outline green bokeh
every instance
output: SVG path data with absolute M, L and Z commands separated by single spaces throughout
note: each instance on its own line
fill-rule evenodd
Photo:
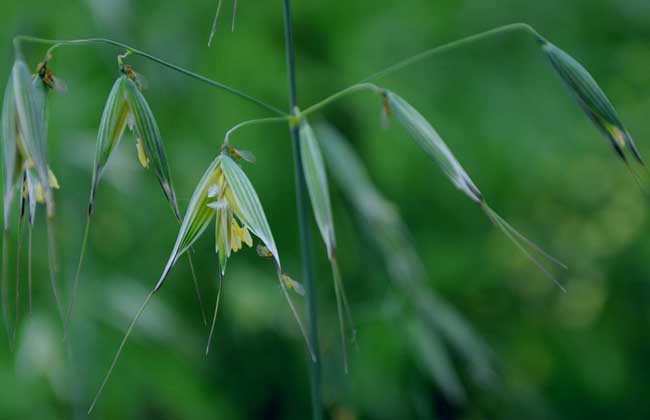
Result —
M 381 102 L 364 92 L 328 107 L 322 114 L 353 142 L 378 186 L 400 209 L 424 261 L 432 289 L 460 310 L 495 352 L 498 380 L 486 390 L 466 380 L 467 400 L 457 405 L 447 402 L 406 345 L 406 326 L 398 304 L 403 292 L 390 283 L 377 254 L 370 249 L 340 191 L 332 187 L 341 266 L 351 305 L 359 323 L 358 351 L 352 351 L 350 375 L 341 373 L 334 294 L 323 244 L 316 242 L 327 410 L 334 419 L 480 418 L 517 419 L 648 418 L 650 287 L 647 205 L 626 169 L 569 96 L 534 43 L 525 35 L 512 32 L 436 57 L 384 79 L 381 84 L 401 94 L 432 122 L 497 212 L 524 233 L 569 264 L 570 270 L 559 275 L 568 292 L 563 294 L 513 247 L 470 200 L 460 194 L 395 124 L 385 130 L 380 125 Z M 201 321 L 186 261 L 182 258 L 133 335 L 92 417 L 100 419 L 306 419 L 310 410 L 305 349 L 269 265 L 246 249 L 229 263 L 213 347 L 208 358 L 203 355 L 207 332 Z M 525 21 L 584 64 L 607 92 L 643 153 L 650 154 L 647 113 L 650 108 L 650 3 L 641 0 L 563 1 L 506 0 L 495 2 L 351 0 L 346 2 L 294 1 L 299 101 L 304 107 L 402 58 L 441 43 L 507 23 Z M 128 134 L 111 160 L 100 190 L 70 340 L 65 345 L 47 274 L 45 222 L 41 217 L 34 235 L 34 314 L 21 320 L 16 351 L 10 353 L 6 340 L 0 340 L 0 419 L 82 419 L 133 313 L 158 277 L 172 247 L 178 227 L 152 172 L 139 167 L 134 139 Z M 230 32 L 231 2 L 225 1 L 213 46 L 206 46 L 216 2 L 93 0 L 64 2 L 3 0 L 0 10 L 0 79 L 6 81 L 13 60 L 10 40 L 16 33 L 62 39 L 101 36 L 111 37 L 248 92 L 283 109 L 287 103 L 281 2 L 239 2 L 235 33 Z M 104 102 L 118 73 L 115 47 L 88 45 L 58 49 L 51 68 L 69 84 L 68 94 L 50 96 L 49 159 L 62 187 L 57 193 L 56 229 L 61 281 L 66 293 L 77 262 L 91 180 L 95 138 Z M 214 157 L 228 128 L 243 120 L 268 116 L 261 108 L 133 56 L 127 60 L 150 81 L 147 96 L 164 137 L 181 209 L 185 208 L 196 182 Z M 243 129 L 232 138 L 238 146 L 255 152 L 257 163 L 245 167 L 265 207 L 286 271 L 298 279 L 300 272 L 291 149 L 285 125 Z M 215 302 L 216 266 L 213 235 L 207 234 L 196 245 L 195 261 L 205 301 Z M 34 66 L 45 48 L 30 45 L 25 51 Z

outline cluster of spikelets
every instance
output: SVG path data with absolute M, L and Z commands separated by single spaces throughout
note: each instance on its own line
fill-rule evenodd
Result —
M 232 147 L 227 136 L 221 149 L 198 183 L 183 217 L 178 207 L 162 138 L 153 114 L 142 93 L 142 81 L 130 66 L 123 63 L 124 56 L 118 56 L 120 74 L 110 93 L 100 122 L 88 212 L 88 221 L 68 311 L 69 319 L 82 265 L 84 251 L 99 182 L 111 155 L 119 143 L 127 127 L 134 133 L 138 159 L 144 168 L 153 168 L 164 194 L 180 224 L 178 235 L 162 274 L 131 323 L 93 404 L 101 392 L 131 331 L 153 294 L 157 292 L 180 257 L 188 252 L 197 239 L 214 220 L 215 248 L 219 263 L 219 292 L 229 258 L 244 246 L 252 247 L 254 238 L 258 238 L 257 253 L 272 262 L 281 288 L 297 321 L 310 353 L 314 357 L 299 314 L 291 301 L 289 290 L 302 294 L 302 285 L 282 272 L 278 249 L 257 193 L 242 168 L 243 162 L 254 163 L 252 154 Z M 5 184 L 3 200 L 4 212 L 3 277 L 2 281 L 3 309 L 9 334 L 7 291 L 7 234 L 11 221 L 12 198 L 17 190 L 21 197 L 21 212 L 29 204 L 30 232 L 37 202 L 45 203 L 49 221 L 54 215 L 53 189 L 59 186 L 47 163 L 47 93 L 58 84 L 48 67 L 50 56 L 38 66 L 36 74 L 32 76 L 22 56 L 18 53 L 5 94 L 2 112 L 3 165 Z M 556 280 L 537 255 L 560 266 L 564 266 L 514 229 L 489 207 L 482 193 L 430 123 L 404 99 L 395 93 L 366 83 L 379 95 L 386 117 L 394 117 L 407 133 L 438 165 L 454 185 L 481 208 L 490 220 L 529 258 L 545 273 Z M 354 330 L 337 262 L 336 240 L 326 165 L 321 152 L 321 144 L 304 113 L 297 112 L 284 120 L 295 127 L 299 127 L 301 151 L 300 159 L 315 218 L 330 260 L 337 305 L 345 367 L 347 371 L 346 329 Z M 570 56 L 538 35 L 538 41 L 553 67 L 586 114 L 607 139 L 636 176 L 627 156 L 629 150 L 635 161 L 643 165 L 639 151 L 607 98 L 587 71 Z M 380 248 L 384 249 L 391 271 L 397 273 L 408 258 L 391 260 L 391 239 L 400 238 L 398 222 L 376 196 L 368 195 L 365 187 L 367 200 L 351 200 L 361 215 L 378 230 Z M 361 171 L 336 160 L 346 160 L 345 154 L 326 152 L 337 181 L 349 187 L 350 197 L 365 188 L 354 174 Z M 318 130 L 325 142 L 335 142 L 331 129 Z M 216 300 L 213 322 L 208 343 L 209 347 L 219 304 L 220 292 Z
M 12 343 L 15 332 L 11 333 L 8 298 L 8 247 L 9 230 L 12 218 L 12 204 L 16 195 L 19 195 L 19 234 L 18 259 L 20 259 L 20 242 L 24 217 L 27 210 L 29 238 L 28 269 L 29 307 L 31 311 L 31 287 L 32 283 L 31 262 L 31 252 L 32 232 L 35 221 L 37 204 L 45 204 L 48 222 L 54 217 L 54 203 L 52 189 L 59 189 L 58 181 L 49 167 L 47 157 L 47 97 L 50 90 L 59 89 L 62 84 L 53 75 L 46 60 L 38 65 L 36 74 L 32 76 L 23 58 L 19 55 L 14 64 L 4 95 L 2 110 L 2 141 L 4 186 L 3 201 L 3 217 L 4 223 L 3 236 L 2 281 L 1 285 L 3 312 L 5 327 Z M 53 253 L 50 247 L 50 275 L 55 297 L 59 305 L 59 299 L 55 279 Z M 16 325 L 19 317 L 19 289 L 20 271 L 16 271 Z

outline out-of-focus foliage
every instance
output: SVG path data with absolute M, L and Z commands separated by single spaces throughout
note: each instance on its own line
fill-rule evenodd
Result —
M 384 196 L 398 205 L 425 266 L 431 290 L 458 309 L 491 348 L 498 364 L 493 388 L 476 386 L 465 369 L 458 370 L 466 395 L 458 404 L 445 399 L 411 344 L 422 327 L 408 322 L 403 291 L 394 286 L 338 186 L 330 185 L 339 262 L 358 329 L 358 351 L 350 351 L 350 374 L 342 373 L 335 301 L 325 246 L 316 240 L 326 404 L 333 419 L 477 418 L 649 418 L 647 403 L 650 305 L 646 203 L 627 172 L 570 97 L 530 37 L 512 32 L 438 57 L 379 81 L 427 116 L 500 214 L 571 267 L 560 279 L 568 290 L 563 294 L 529 262 L 441 174 L 397 126 L 381 129 L 381 104 L 373 95 L 359 94 L 328 107 L 323 115 L 352 142 Z M 243 419 L 254 418 L 305 418 L 309 412 L 306 353 L 273 271 L 247 248 L 229 263 L 211 354 L 203 357 L 207 331 L 200 318 L 188 265 L 181 260 L 138 325 L 94 413 L 95 418 Z M 526 21 L 586 67 L 609 97 L 642 153 L 650 151 L 650 130 L 646 117 L 650 104 L 650 3 L 640 0 L 514 1 L 492 2 L 352 0 L 343 5 L 307 0 L 294 2 L 299 98 L 303 108 L 407 55 L 456 38 L 515 21 Z M 61 341 L 62 328 L 48 282 L 44 214 L 39 214 L 34 233 L 34 314 L 22 317 L 14 353 L 0 340 L 0 418 L 81 419 L 134 312 L 160 274 L 179 229 L 150 171 L 141 171 L 134 143 L 124 143 L 113 155 L 103 179 L 68 343 Z M 227 22 L 219 25 L 210 50 L 206 45 L 217 2 L 98 0 L 59 2 L 5 0 L 0 7 L 0 80 L 7 80 L 13 61 L 10 38 L 19 33 L 55 38 L 108 36 L 242 89 L 284 109 L 287 101 L 281 6 L 280 2 L 239 2 L 235 33 Z M 59 48 L 49 66 L 68 83 L 68 92 L 49 94 L 48 159 L 63 189 L 54 192 L 60 279 L 68 292 L 76 264 L 85 221 L 97 133 L 104 103 L 117 74 L 117 48 L 89 45 Z M 226 130 L 242 120 L 269 116 L 257 107 L 133 56 L 126 58 L 150 81 L 146 96 L 163 136 L 180 208 L 183 212 L 202 173 L 216 156 Z M 290 143 L 285 125 L 244 128 L 231 138 L 234 146 L 253 151 L 258 160 L 246 170 L 261 199 L 287 273 L 301 281 Z M 215 298 L 217 264 L 212 238 L 207 235 L 194 244 L 194 261 L 206 302 Z M 44 47 L 28 46 L 24 55 L 33 68 L 43 57 Z M 14 273 L 15 229 L 10 244 Z M 228 17 L 232 5 L 224 1 L 222 13 Z M 458 367 L 460 354 L 452 352 L 451 362 Z

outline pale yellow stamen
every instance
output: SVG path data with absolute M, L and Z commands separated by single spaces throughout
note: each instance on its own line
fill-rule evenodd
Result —
M 146 154 L 143 143 L 141 138 L 137 138 L 136 143 L 137 152 L 138 156 L 138 159 L 143 168 L 148 168 L 149 164 L 149 159 Z
M 37 184 L 35 191 L 36 201 L 39 203 L 44 203 L 45 201 L 45 196 L 43 188 L 41 184 Z
M 607 125 L 608 130 L 612 136 L 617 142 L 621 148 L 625 148 L 625 136 L 623 132 L 617 127 L 612 125 Z
M 48 168 L 48 175 L 50 187 L 56 189 L 60 189 L 60 186 L 57 178 L 50 168 Z

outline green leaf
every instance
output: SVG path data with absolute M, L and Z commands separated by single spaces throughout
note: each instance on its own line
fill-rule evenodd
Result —
M 322 237 L 326 245 L 329 259 L 332 259 L 335 252 L 335 238 L 334 225 L 331 207 L 327 176 L 325 166 L 317 140 L 312 129 L 307 120 L 303 120 L 300 126 L 301 158 L 303 170 L 315 218 Z
M 147 157 L 152 163 L 160 184 L 166 197 L 180 221 L 181 217 L 171 179 L 169 166 L 163 142 L 158 126 L 151 110 L 146 100 L 134 82 L 127 78 L 124 83 L 126 99 L 133 114 L 135 126 L 136 135 L 142 139 Z
M 279 255 L 274 239 L 265 214 L 258 196 L 250 181 L 246 175 L 236 162 L 226 155 L 222 155 L 222 167 L 227 182 L 231 189 L 233 197 L 236 205 L 233 211 L 246 227 L 256 236 L 260 239 L 273 255 L 278 271 L 281 271 L 281 267 Z
M 215 210 L 208 206 L 208 193 L 210 186 L 216 183 L 216 178 L 218 170 L 222 163 L 223 156 L 220 153 L 214 160 L 205 172 L 194 190 L 180 228 L 174 247 L 164 270 L 154 290 L 157 291 L 162 285 L 169 272 L 179 258 L 198 238 L 205 230 L 212 218 L 215 214 Z
M 121 76 L 115 82 L 107 99 L 101 119 L 97 140 L 95 160 L 93 170 L 93 179 L 90 200 L 89 212 L 92 213 L 94 199 L 99 182 L 108 161 L 113 151 L 119 143 L 127 125 L 130 110 L 125 95 L 125 87 L 127 79 L 125 76 Z
M 41 92 L 37 91 L 27 66 L 23 60 L 19 59 L 15 63 L 12 71 L 14 92 L 19 125 L 19 129 L 27 158 L 33 160 L 40 183 L 43 187 L 48 208 L 48 217 L 53 217 L 53 201 L 50 186 L 47 159 L 46 134 L 46 118 L 44 114 L 45 103 Z
M 445 174 L 457 188 L 464 192 L 468 197 L 477 203 L 482 202 L 482 195 L 471 179 L 442 139 L 435 130 L 422 115 L 403 99 L 393 92 L 386 91 L 385 95 L 391 110 L 412 139 L 419 144 L 422 149 L 436 161 Z
M 642 158 L 631 136 L 622 123 L 615 109 L 603 91 L 588 71 L 577 61 L 563 50 L 548 42 L 542 42 L 542 49 L 550 61 L 551 65 L 582 109 L 600 132 L 607 138 L 618 155 L 627 163 L 625 152 L 626 147 L 630 149 L 634 157 L 639 163 L 643 164 Z

